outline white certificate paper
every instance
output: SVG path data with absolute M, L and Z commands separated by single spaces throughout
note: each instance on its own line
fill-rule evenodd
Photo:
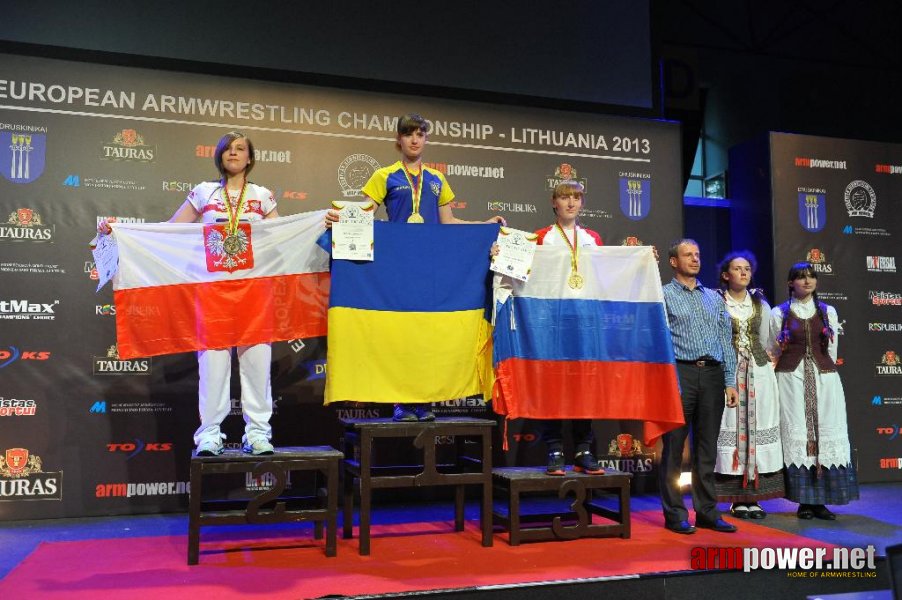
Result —
M 357 202 L 344 201 L 331 203 L 339 212 L 339 221 L 332 224 L 332 258 L 337 259 L 374 261 L 374 243 L 373 224 L 376 205 L 371 201 Z
M 96 238 L 91 242 L 92 252 L 94 258 L 96 270 L 98 274 L 98 291 L 113 277 L 118 269 L 118 247 L 113 234 L 98 234 Z
M 529 275 L 537 243 L 538 236 L 533 233 L 505 227 L 501 227 L 498 235 L 497 242 L 500 250 L 498 255 L 494 256 L 491 263 L 491 270 L 500 274 L 505 275 L 524 282 L 528 280 Z

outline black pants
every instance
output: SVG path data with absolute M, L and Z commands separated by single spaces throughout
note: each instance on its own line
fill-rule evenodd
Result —
M 688 520 L 688 512 L 684 504 L 678 480 L 680 475 L 683 450 L 687 435 L 691 434 L 692 495 L 697 523 L 712 524 L 721 516 L 716 505 L 715 476 L 716 444 L 724 408 L 724 374 L 722 366 L 709 366 L 699 367 L 692 364 L 677 363 L 682 403 L 686 425 L 662 435 L 663 446 L 659 481 L 662 498 L 662 506 L 666 524 L 675 525 L 684 520 Z
M 588 419 L 570 419 L 571 427 L 571 431 L 576 453 L 590 450 L 591 444 L 594 438 L 592 428 L 592 420 Z M 549 419 L 547 420 L 542 420 L 542 438 L 545 443 L 549 453 L 563 450 L 563 435 L 562 431 L 565 420 Z

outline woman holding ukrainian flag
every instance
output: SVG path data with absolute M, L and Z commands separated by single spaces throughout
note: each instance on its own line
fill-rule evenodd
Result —
M 362 188 L 362 193 L 378 205 L 384 205 L 390 222 L 414 224 L 469 224 L 476 223 L 455 218 L 450 204 L 455 196 L 443 174 L 422 164 L 422 155 L 427 142 L 429 123 L 418 114 L 407 114 L 400 118 L 397 125 L 396 148 L 401 154 L 400 159 L 391 165 L 377 170 Z M 428 403 L 406 403 L 394 405 L 393 419 L 397 421 L 434 421 L 435 416 Z M 331 210 L 327 212 L 325 225 L 329 227 L 340 218 L 337 210 Z M 505 223 L 501 216 L 489 218 L 486 223 Z

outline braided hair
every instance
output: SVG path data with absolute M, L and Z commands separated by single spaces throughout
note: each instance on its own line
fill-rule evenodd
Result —
M 789 299 L 780 306 L 782 313 L 782 321 L 781 330 L 776 340 L 784 349 L 790 340 L 790 332 L 788 328 L 788 319 L 792 297 L 792 282 L 803 277 L 811 277 L 817 281 L 817 273 L 810 262 L 805 261 L 796 263 L 790 267 L 787 278 L 788 284 Z M 834 338 L 834 331 L 830 325 L 827 315 L 827 305 L 820 301 L 816 289 L 812 294 L 816 312 L 824 324 L 823 328 L 820 333 L 820 341 L 822 349 L 826 354 L 829 343 Z

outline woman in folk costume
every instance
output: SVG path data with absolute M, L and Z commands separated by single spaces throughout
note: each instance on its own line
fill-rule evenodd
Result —
M 771 321 L 771 309 L 760 289 L 749 288 L 757 265 L 755 258 L 749 251 L 729 253 L 720 264 L 719 284 L 732 324 L 732 342 L 737 355 L 737 388 L 740 400 L 738 408 L 724 411 L 717 443 L 717 455 L 715 473 L 717 497 L 719 502 L 732 502 L 730 513 L 739 518 L 763 519 L 767 513 L 759 506 L 758 501 L 784 496 L 783 464 L 777 384 L 769 353 L 775 345 L 776 330 Z
M 786 498 L 799 503 L 798 518 L 834 520 L 837 516 L 827 508 L 827 504 L 842 505 L 859 498 L 857 475 L 851 460 L 845 399 L 842 384 L 836 369 L 838 316 L 834 308 L 819 301 L 817 294 L 817 273 L 809 262 L 800 262 L 791 267 L 787 276 L 790 300 L 772 309 L 772 323 L 778 329 L 779 355 L 776 370 L 781 406 L 781 429 L 786 477 Z

